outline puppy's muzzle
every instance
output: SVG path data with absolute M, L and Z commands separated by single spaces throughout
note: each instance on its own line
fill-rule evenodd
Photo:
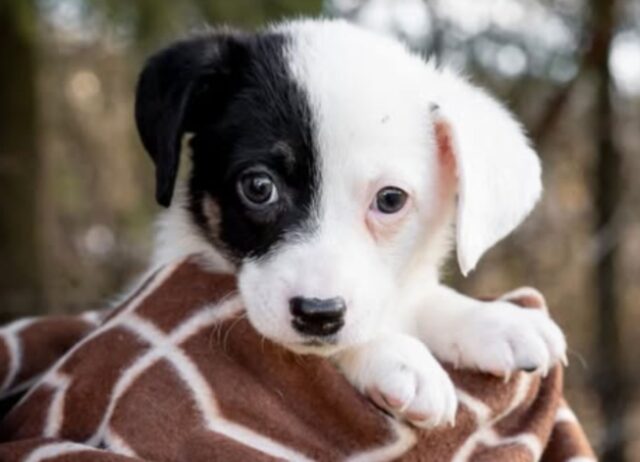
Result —
M 338 332 L 344 326 L 344 315 L 346 311 L 346 304 L 343 298 L 337 297 L 329 299 L 295 297 L 290 299 L 290 311 L 292 315 L 292 325 L 299 333 L 310 336 L 318 336 L 323 337 L 332 335 Z

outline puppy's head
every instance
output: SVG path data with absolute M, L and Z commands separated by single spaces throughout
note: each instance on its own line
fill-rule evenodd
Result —
M 188 188 L 188 215 L 197 225 L 203 242 L 220 250 L 238 268 L 239 284 L 253 326 L 266 336 L 295 350 L 329 353 L 347 345 L 366 341 L 394 322 L 398 307 L 394 303 L 410 284 L 433 280 L 447 249 L 449 222 L 456 217 L 458 262 L 466 274 L 486 250 L 517 226 L 534 205 L 541 190 L 539 163 L 518 125 L 498 103 L 454 74 L 438 70 L 393 41 L 336 21 L 304 21 L 287 23 L 254 35 L 231 32 L 212 32 L 177 43 L 150 58 L 137 86 L 136 119 L 143 143 L 156 165 L 157 200 L 167 207 L 172 199 L 183 136 L 189 133 L 193 167 Z

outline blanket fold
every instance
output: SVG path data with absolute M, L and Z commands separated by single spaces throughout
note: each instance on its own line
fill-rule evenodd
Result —
M 446 365 L 456 385 L 460 404 L 455 426 L 419 431 L 390 417 L 354 389 L 329 361 L 316 357 L 296 355 L 261 337 L 250 325 L 239 302 L 233 276 L 210 273 L 194 256 L 161 268 L 149 276 L 127 300 L 104 316 L 95 313 L 22 320 L 0 329 L 0 398 L 27 392 L 0 423 L 0 461 L 111 462 L 140 461 L 194 462 L 205 461 L 339 460 L 530 461 L 568 461 L 576 457 L 595 459 L 579 423 L 562 397 L 562 370 L 558 366 L 545 377 L 527 373 L 514 374 L 509 381 L 476 372 L 456 370 Z

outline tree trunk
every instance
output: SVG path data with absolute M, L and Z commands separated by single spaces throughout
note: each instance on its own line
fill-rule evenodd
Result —
M 609 64 L 612 38 L 615 30 L 615 0 L 598 0 L 593 3 L 594 56 L 593 71 L 596 82 L 595 129 L 597 154 L 595 177 L 596 232 L 598 237 L 598 256 L 595 277 L 597 295 L 596 342 L 598 363 L 595 371 L 595 385 L 599 398 L 604 421 L 604 437 L 601 446 L 602 460 L 608 462 L 624 461 L 626 440 L 624 424 L 627 401 L 621 350 L 619 320 L 620 305 L 616 290 L 617 272 L 616 265 L 620 239 L 619 230 L 613 220 L 621 195 L 621 156 L 614 143 L 614 114 L 612 102 L 612 82 Z
M 0 5 L 0 53 L 3 63 L 0 67 L 0 312 L 0 321 L 5 321 L 18 315 L 40 311 L 42 298 L 40 262 L 40 248 L 37 230 L 37 192 L 39 181 L 39 158 L 37 150 L 37 132 L 35 41 L 35 8 L 33 2 L 28 0 L 5 0 Z

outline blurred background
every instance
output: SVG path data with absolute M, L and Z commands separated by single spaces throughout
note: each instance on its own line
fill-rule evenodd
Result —
M 517 233 L 491 251 L 471 277 L 463 280 L 452 264 L 448 277 L 452 283 L 473 296 L 498 294 L 521 284 L 539 287 L 569 338 L 571 364 L 567 372 L 567 394 L 603 461 L 640 461 L 640 361 L 640 249 L 640 0 L 195 0 L 173 1 L 141 0 L 0 0 L 0 301 L 0 322 L 26 315 L 87 310 L 104 306 L 144 265 L 150 251 L 153 216 L 159 211 L 153 200 L 152 171 L 135 133 L 132 112 L 135 80 L 146 53 L 205 24 L 225 24 L 251 29 L 285 17 L 320 14 L 343 17 L 379 32 L 399 37 L 420 53 L 463 70 L 502 98 L 522 118 L 543 160 L 546 194 L 535 213 Z

